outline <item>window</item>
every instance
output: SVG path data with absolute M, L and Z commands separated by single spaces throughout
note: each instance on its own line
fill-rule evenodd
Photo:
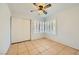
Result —
M 56 31 L 56 21 L 55 20 L 53 21 L 49 20 L 51 21 L 45 21 L 47 22 L 41 21 L 34 20 L 36 21 L 33 22 L 34 26 L 33 25 L 34 29 L 33 27 L 34 31 L 32 32 L 39 33 L 55 33 Z
M 40 32 L 44 32 L 44 22 L 41 21 L 40 24 Z

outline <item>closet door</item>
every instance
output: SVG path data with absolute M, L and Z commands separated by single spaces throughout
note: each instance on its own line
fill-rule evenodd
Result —
M 11 39 L 12 43 L 23 41 L 28 40 L 30 40 L 30 20 L 26 20 L 13 18 L 12 20 L 12 24 L 11 31 L 12 32 L 11 35 Z

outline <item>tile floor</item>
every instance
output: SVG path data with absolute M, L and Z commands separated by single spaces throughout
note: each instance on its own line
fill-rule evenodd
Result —
M 39 40 L 28 41 L 20 43 L 14 44 L 11 45 L 7 53 L 7 55 L 78 55 L 79 54 L 79 50 L 74 49 L 70 47 L 64 45 L 56 42 L 49 39 L 37 39 Z

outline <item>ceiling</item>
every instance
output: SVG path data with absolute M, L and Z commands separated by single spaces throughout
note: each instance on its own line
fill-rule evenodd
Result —
M 9 3 L 8 5 L 10 9 L 11 13 L 11 14 L 13 17 L 24 18 L 24 19 L 28 18 L 32 19 L 30 18 L 40 19 L 44 19 L 49 16 L 53 16 L 53 15 L 57 14 L 57 13 L 67 9 L 70 8 L 74 7 L 79 6 L 79 4 L 75 3 L 77 4 L 73 4 L 69 3 L 71 4 L 65 3 L 52 3 L 52 7 L 48 8 L 47 10 L 48 14 L 46 15 L 42 15 L 40 16 L 37 11 L 35 12 L 30 12 L 30 10 L 36 10 L 33 5 L 32 3 Z

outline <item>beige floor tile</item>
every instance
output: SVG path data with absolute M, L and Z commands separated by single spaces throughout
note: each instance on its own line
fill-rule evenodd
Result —
M 29 54 L 32 55 L 38 55 L 40 52 L 36 49 L 31 49 L 33 50 L 29 50 Z
M 46 49 L 46 50 L 50 48 L 52 46 L 44 45 L 40 47 L 42 47 L 42 48 Z
M 24 48 L 20 48 L 22 49 L 18 49 L 18 53 L 22 53 L 26 51 L 26 49 Z
M 41 46 L 37 43 L 32 43 L 32 45 L 36 48 L 40 47 Z
M 18 53 L 17 50 L 18 52 L 17 48 L 17 44 L 12 44 L 14 45 L 11 45 L 9 49 L 7 54 L 10 55 L 16 55 Z
M 39 52 L 43 52 L 47 50 L 47 49 L 43 47 L 39 47 L 37 48 Z
M 27 51 L 27 47 L 25 46 L 19 46 L 18 49 L 18 53 L 22 53 Z
M 17 55 L 19 53 L 15 50 L 9 50 L 7 54 L 8 55 Z
M 47 55 L 55 55 L 60 52 L 63 48 L 64 47 L 55 46 L 51 46 L 51 48 L 47 48 L 49 49 L 45 52 L 42 52 L 43 56 L 44 54 Z
M 8 52 L 7 55 L 18 55 L 18 53 L 14 52 Z
M 40 54 L 44 55 L 56 55 L 57 53 L 57 51 L 49 49 L 48 51 L 45 51 Z
M 74 49 L 69 47 L 66 47 L 58 54 L 63 55 L 74 55 L 75 54 L 77 50 Z
M 24 53 L 20 53 L 17 55 L 31 55 L 28 53 L 22 52 Z
M 79 51 L 78 50 L 75 54 L 75 55 L 79 55 Z
M 28 50 L 23 51 L 19 52 L 18 51 L 18 55 L 29 55 L 29 54 Z

